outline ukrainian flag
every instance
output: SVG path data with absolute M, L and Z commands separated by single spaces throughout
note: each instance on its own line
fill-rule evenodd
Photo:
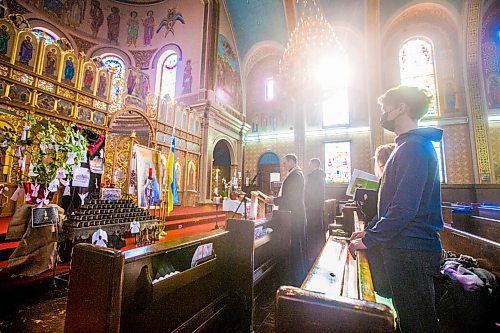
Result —
M 171 148 L 167 160 L 167 168 L 168 176 L 167 180 L 168 184 L 167 214 L 169 215 L 173 209 L 173 205 L 179 203 L 176 180 L 175 163 L 175 129 L 174 127 L 172 134 Z

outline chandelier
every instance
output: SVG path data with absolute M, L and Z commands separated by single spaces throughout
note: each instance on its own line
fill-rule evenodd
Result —
M 345 54 L 344 50 L 338 40 L 333 28 L 324 17 L 322 12 L 319 7 L 316 0 L 311 0 L 309 6 L 307 0 L 303 0 L 303 10 L 301 16 L 289 38 L 286 49 L 279 63 L 280 76 L 288 93 L 297 97 L 304 94 L 311 97 L 315 93 L 320 93 L 318 78 L 318 73 L 328 69 L 321 67 L 325 65 L 325 57 L 333 58 L 337 56 Z M 326 80 L 329 78 L 322 78 Z

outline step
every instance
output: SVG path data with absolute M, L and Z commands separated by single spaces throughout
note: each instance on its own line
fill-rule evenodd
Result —
M 175 221 L 167 222 L 165 225 L 165 230 L 172 230 L 184 228 L 198 225 L 207 224 L 213 223 L 214 225 L 217 220 L 218 223 L 225 222 L 226 220 L 225 216 L 220 216 L 216 218 L 215 217 L 211 217 L 203 219 L 192 220 L 188 221 Z

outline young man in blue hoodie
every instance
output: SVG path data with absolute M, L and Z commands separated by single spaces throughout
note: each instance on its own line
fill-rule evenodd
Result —
M 385 94 L 379 97 L 378 101 L 383 112 L 381 119 L 381 126 L 396 134 L 396 148 L 386 164 L 380 187 L 377 219 L 364 232 L 358 233 L 351 239 L 349 250 L 354 257 L 356 250 L 380 247 L 386 272 L 391 286 L 393 303 L 398 315 L 398 329 L 402 332 L 439 332 L 439 326 L 436 314 L 433 277 L 438 275 L 442 249 L 438 232 L 443 228 L 439 171 L 437 156 L 431 141 L 440 141 L 442 137 L 442 130 L 435 128 L 418 128 L 418 120 L 427 113 L 431 98 L 423 90 L 413 87 L 400 86 L 388 90 Z

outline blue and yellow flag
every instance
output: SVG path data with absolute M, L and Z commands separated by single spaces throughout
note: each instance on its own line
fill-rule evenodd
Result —
M 179 203 L 176 180 L 175 161 L 175 127 L 172 133 L 172 137 L 171 146 L 167 161 L 168 179 L 167 178 L 168 186 L 168 199 L 167 214 L 169 215 L 173 209 L 173 205 Z

